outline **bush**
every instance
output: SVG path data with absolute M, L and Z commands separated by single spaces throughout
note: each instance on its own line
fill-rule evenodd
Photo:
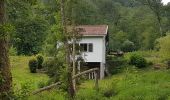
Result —
M 47 83 L 43 81 L 40 81 L 38 84 L 38 88 L 43 88 L 43 87 L 47 86 Z
M 36 68 L 41 69 L 42 67 L 42 65 L 44 61 L 44 59 L 42 55 L 37 55 L 36 59 L 37 57 L 38 67 Z
M 160 56 L 164 59 L 169 59 L 170 57 L 170 45 L 169 47 L 170 43 L 170 36 L 168 33 L 167 36 L 163 37 L 160 38 L 156 40 L 156 45 L 155 49 L 159 51 Z
M 55 82 L 59 81 L 60 76 L 61 72 L 60 74 L 62 63 L 63 62 L 59 62 L 59 60 L 54 58 L 50 58 L 46 60 L 45 60 L 43 64 L 43 68 L 46 70 L 46 74 L 51 78 L 52 78 L 53 82 Z
M 147 66 L 147 62 L 146 59 L 139 55 L 135 54 L 133 54 L 130 58 L 130 64 L 133 65 L 134 65 L 139 68 L 142 68 Z
M 121 73 L 120 72 L 122 71 L 123 67 L 127 65 L 127 60 L 123 57 L 122 57 L 108 56 L 107 58 L 106 67 L 108 68 L 108 72 L 111 74 Z
M 135 44 L 132 42 L 128 40 L 124 41 L 124 43 L 122 45 L 122 50 L 125 52 L 132 52 L 135 48 Z
M 29 68 L 31 73 L 36 73 L 36 71 L 38 64 L 37 60 L 34 58 L 32 58 L 29 62 Z

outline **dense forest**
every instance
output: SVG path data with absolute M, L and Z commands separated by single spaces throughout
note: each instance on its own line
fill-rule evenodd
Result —
M 73 0 L 71 4 L 68 0 L 67 4 L 66 9 L 68 20 L 73 19 L 76 25 L 92 25 L 105 24 L 109 25 L 109 35 L 110 39 L 109 44 L 109 48 L 108 46 L 109 51 L 116 51 L 120 50 L 124 51 L 145 50 L 150 50 L 154 49 L 155 42 L 157 38 L 161 37 L 166 35 L 170 28 L 170 12 L 169 10 L 170 4 L 164 6 L 160 1 L 156 8 L 149 7 L 155 4 L 154 3 L 150 5 L 139 0 L 77 0 Z M 18 2 L 18 0 L 13 0 L 8 2 L 8 8 L 9 22 L 12 26 L 15 32 L 11 33 L 10 42 L 11 40 L 11 49 L 16 50 L 18 55 L 29 55 L 36 54 L 40 52 L 48 54 L 55 51 L 53 48 L 56 42 L 59 37 L 56 30 L 59 28 L 60 19 L 60 15 L 59 2 L 55 0 L 22 0 Z M 74 8 L 73 9 L 74 16 L 69 16 L 71 11 L 70 7 Z M 154 10 L 156 10 L 159 6 L 159 11 L 157 15 Z M 160 17 L 158 21 L 157 19 L 158 15 Z M 160 27 L 162 28 L 162 32 L 160 32 Z M 159 25 L 159 21 L 161 22 L 161 26 Z

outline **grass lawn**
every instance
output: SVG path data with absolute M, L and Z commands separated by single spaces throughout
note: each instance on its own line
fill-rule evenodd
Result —
M 94 90 L 94 80 L 86 81 L 84 82 L 80 85 L 76 95 L 75 100 L 170 100 L 170 70 L 163 69 L 159 70 L 155 70 L 151 68 L 140 69 L 132 68 L 134 67 L 130 67 L 126 69 L 125 68 L 124 72 L 120 73 L 99 81 L 99 91 Z M 16 83 L 15 87 L 19 87 L 20 85 L 24 83 L 28 83 L 32 85 L 33 90 L 35 90 L 40 82 L 45 82 L 48 80 L 48 76 L 44 74 L 37 73 L 33 74 L 29 72 L 28 63 L 28 62 L 31 57 L 27 57 L 21 56 L 23 57 L 11 57 L 12 72 L 14 85 Z M 47 91 L 42 93 L 38 95 L 31 96 L 30 95 L 29 100 L 34 100 L 38 99 L 45 100 L 66 100 L 67 95 L 65 92 L 55 91 L 57 90 L 53 90 L 51 91 Z M 156 61 L 155 58 L 154 61 Z
M 103 80 L 100 80 L 99 83 L 99 91 L 96 91 L 94 88 L 94 80 L 86 81 L 80 85 L 79 90 L 78 88 L 77 94 L 75 98 L 75 100 L 170 100 L 170 70 L 154 70 L 150 69 L 144 70 L 140 70 L 131 68 L 129 69 L 128 69 L 124 72 L 120 74 L 114 75 Z M 42 99 L 40 100 L 68 100 L 64 97 L 66 97 L 66 94 L 62 92 L 54 91 L 47 91 L 45 92 L 35 96 L 31 96 L 29 100 L 34 100 L 40 98 Z
M 84 98 L 89 98 L 86 100 L 92 100 L 97 98 L 97 100 L 170 100 L 170 70 L 143 70 L 129 69 L 123 73 L 117 75 L 113 75 L 113 76 L 99 82 L 100 90 L 98 93 L 94 91 L 92 92 L 91 92 L 94 86 L 94 82 L 92 81 L 87 82 L 82 84 L 81 88 L 78 93 L 78 96 L 80 100 L 84 100 Z M 95 97 L 96 94 L 101 97 Z M 92 99 L 90 98 L 93 97 Z
M 10 57 L 11 67 L 12 75 L 13 79 L 14 89 L 16 88 L 20 88 L 21 84 L 29 83 L 27 84 L 31 85 L 32 89 L 36 89 L 38 85 L 38 83 L 44 81 L 45 83 L 48 79 L 48 76 L 44 74 L 38 73 L 30 73 L 28 65 L 29 59 L 32 57 L 20 56 L 16 56 L 14 57 Z

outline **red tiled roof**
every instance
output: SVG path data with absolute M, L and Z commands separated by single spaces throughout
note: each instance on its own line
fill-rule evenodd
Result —
M 88 35 L 90 36 L 93 35 L 91 36 L 96 35 L 94 36 L 99 35 L 107 35 L 108 27 L 107 25 L 82 25 L 75 27 L 78 28 L 80 33 L 80 34 L 84 35 Z

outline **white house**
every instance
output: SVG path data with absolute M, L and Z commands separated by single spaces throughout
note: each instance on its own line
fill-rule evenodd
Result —
M 78 33 L 82 35 L 82 37 L 79 42 L 80 47 L 83 49 L 81 53 L 84 60 L 87 64 L 89 67 L 90 68 L 94 68 L 99 67 L 100 69 L 100 79 L 104 78 L 105 74 L 106 55 L 106 47 L 108 40 L 108 26 L 106 25 L 83 25 L 75 27 L 80 29 L 82 30 Z

